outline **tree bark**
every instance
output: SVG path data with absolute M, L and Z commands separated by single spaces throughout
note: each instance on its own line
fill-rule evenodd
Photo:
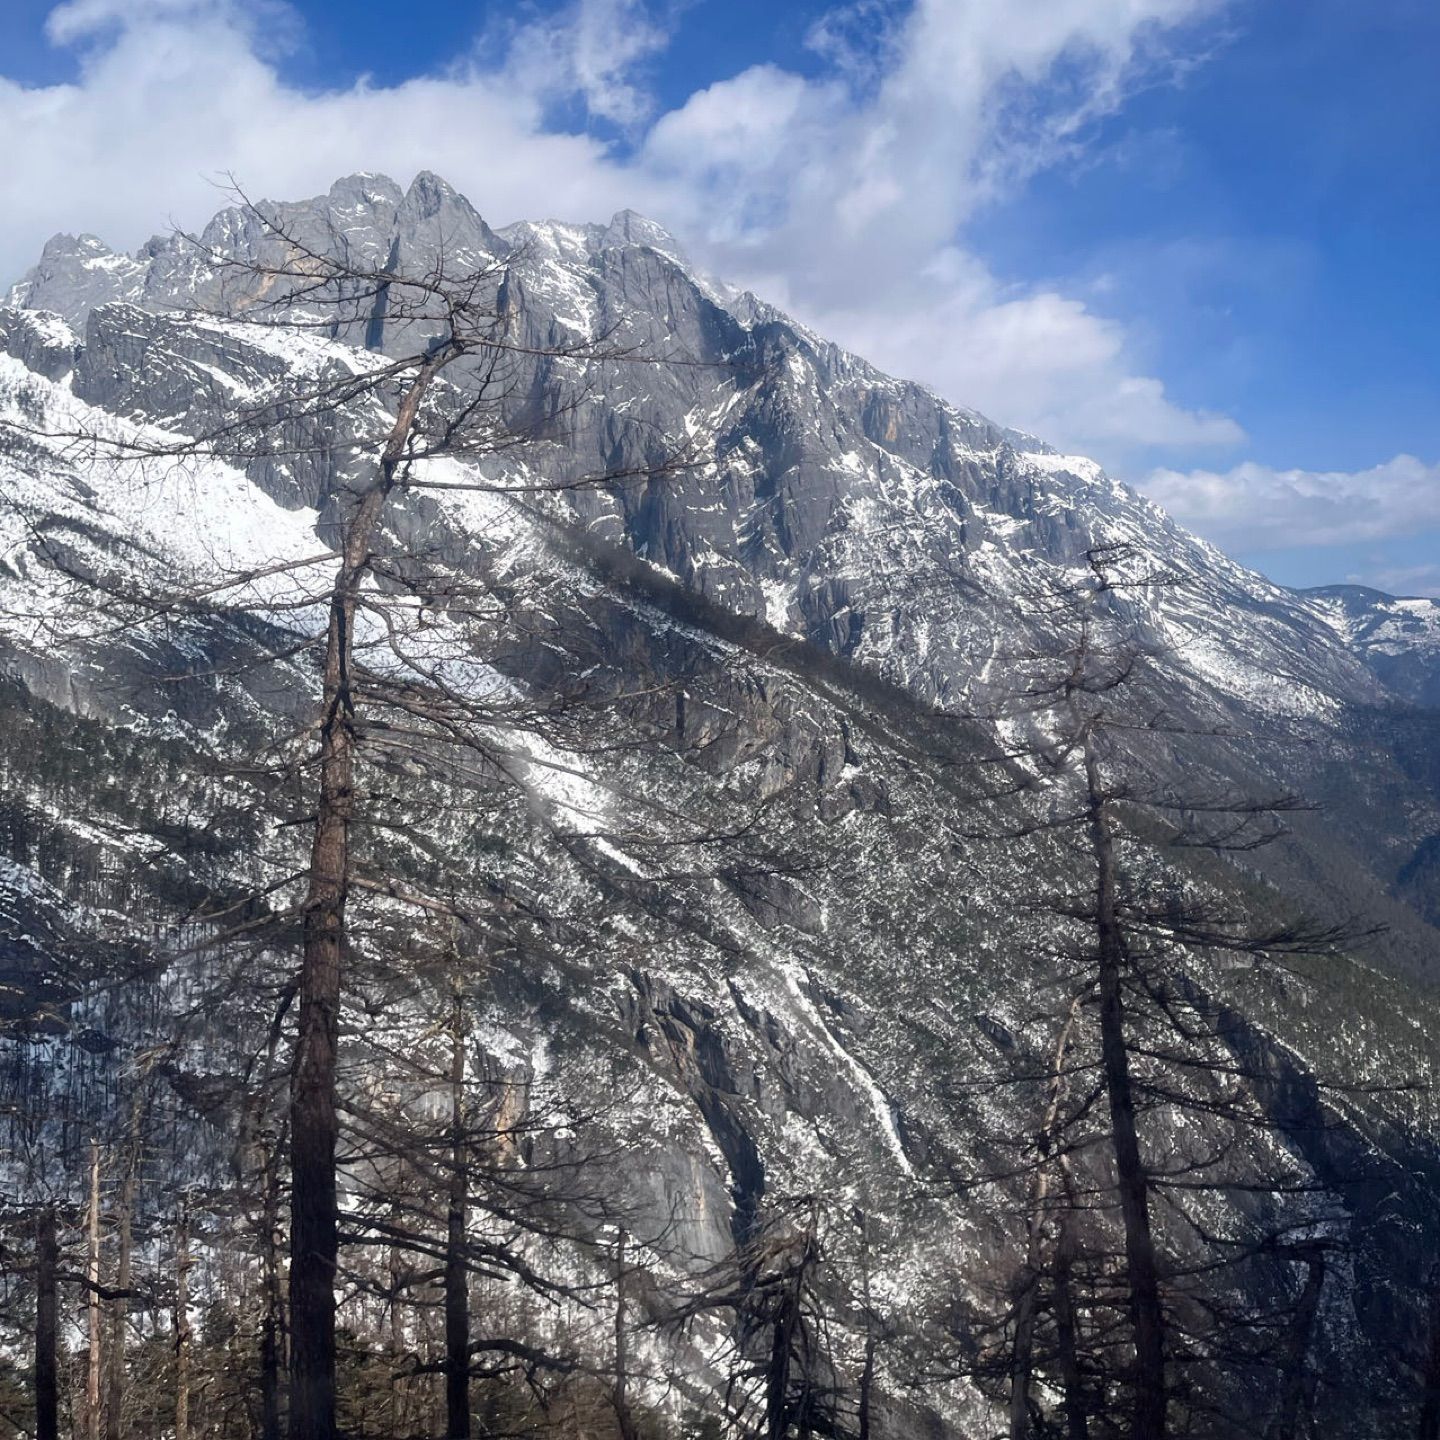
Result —
M 336 1440 L 335 1287 L 338 1247 L 336 1071 L 346 908 L 350 878 L 350 828 L 354 807 L 355 710 L 352 686 L 353 634 L 360 593 L 384 506 L 398 480 L 422 398 L 436 374 L 459 352 L 453 344 L 442 346 L 422 364 L 403 397 L 371 485 L 362 494 L 344 526 L 339 570 L 332 590 L 324 656 L 319 753 L 320 781 L 305 903 L 297 1039 L 291 1079 L 290 1124 L 292 1171 L 290 1297 L 290 1434 L 293 1440 Z
M 628 1396 L 628 1312 L 626 1288 L 627 1274 L 627 1234 L 622 1227 L 617 1238 L 616 1261 L 616 1303 L 614 1329 L 614 1377 L 612 1401 L 621 1440 L 638 1440 L 638 1433 Z
M 783 1440 L 789 1425 L 789 1395 L 794 1325 L 796 1318 L 797 1304 L 794 1296 L 787 1293 L 781 1302 L 782 1308 L 774 1323 L 770 1358 L 766 1373 L 766 1409 L 765 1432 L 766 1440 Z
M 468 1220 L 468 1166 L 464 1086 L 466 1026 L 463 991 L 456 980 L 452 1007 L 450 1079 L 452 1107 L 451 1124 L 451 1166 L 449 1179 L 444 1284 L 446 1353 L 446 1434 L 449 1440 L 470 1440 L 470 1323 L 466 1255 Z
M 1418 1430 L 1418 1440 L 1440 1440 L 1440 1264 L 1436 1264 L 1428 1277 L 1430 1289 L 1430 1328 L 1428 1351 L 1423 1378 L 1423 1393 Z
M 814 1220 L 812 1215 L 811 1227 L 804 1234 L 792 1284 L 783 1292 L 773 1326 L 771 1352 L 766 1371 L 766 1414 L 764 1434 L 767 1440 L 783 1440 L 789 1428 L 792 1410 L 790 1395 L 796 1336 L 802 1321 L 802 1306 L 814 1245 Z M 803 1427 L 808 1419 L 802 1408 L 801 1421 Z
M 261 1440 L 281 1440 L 281 1378 L 283 1355 L 283 1316 L 279 1252 L 280 1214 L 279 1158 L 275 1146 L 267 1147 L 264 1157 L 262 1211 L 262 1310 L 260 1328 Z
M 132 1217 L 135 1187 L 135 1173 L 131 1166 L 124 1177 L 117 1216 L 117 1242 L 118 1248 L 115 1283 L 117 1293 L 111 1302 L 105 1413 L 105 1440 L 121 1440 L 126 1373 L 126 1329 L 128 1310 L 128 1296 L 132 1275 Z
M 190 1440 L 190 1356 L 191 1334 L 189 1318 L 189 1292 L 188 1277 L 192 1262 L 189 1253 L 189 1211 L 182 1205 L 176 1236 L 176 1288 L 174 1320 L 175 1366 L 175 1440 Z
M 1029 1408 L 1029 1397 L 1033 1365 L 1033 1343 L 1038 1311 L 1039 1283 L 1039 1269 L 1027 1262 L 1020 1274 L 1020 1290 L 1015 1303 L 1015 1330 L 1012 1351 L 1008 1433 L 1011 1440 L 1028 1440 L 1032 1432 Z
M 98 1138 L 92 1138 L 91 1145 L 87 1223 L 87 1357 L 85 1403 L 85 1432 L 89 1440 L 100 1440 L 102 1412 L 102 1305 L 100 1293 L 101 1238 L 100 1233 L 100 1147 Z
M 1056 1250 L 1054 1277 L 1054 1301 L 1058 1363 L 1062 1389 L 1062 1411 L 1064 1416 L 1066 1440 L 1088 1440 L 1088 1418 L 1079 1357 L 1079 1330 L 1072 1285 L 1076 1245 L 1073 1224 L 1068 1216 L 1062 1219 Z
M 878 1344 L 876 1329 L 876 1317 L 872 1303 L 871 1270 L 871 1250 L 869 1238 L 869 1203 L 867 1194 L 865 1207 L 860 1214 L 860 1249 L 862 1300 L 865 1322 L 865 1338 L 858 1390 L 857 1413 L 857 1440 L 870 1440 L 871 1435 L 875 1369 Z
M 106 1384 L 105 1421 L 106 1440 L 121 1440 L 126 1382 L 126 1337 L 129 1292 L 132 1276 L 133 1221 L 141 1147 L 141 1135 L 145 1088 L 148 1072 L 148 1064 L 141 1069 L 132 1101 L 129 1132 L 116 1220 L 117 1236 L 116 1294 L 111 1302 Z
M 1306 1254 L 1306 1279 L 1292 1317 L 1283 1351 L 1280 1401 L 1271 1434 L 1272 1440 L 1298 1440 L 1300 1419 L 1307 1395 L 1308 1359 L 1314 1326 L 1325 1278 L 1325 1259 L 1323 1251 L 1317 1248 Z
M 857 1425 L 857 1440 L 870 1440 L 875 1367 L 877 1350 L 877 1338 L 874 1332 L 872 1318 L 867 1310 L 867 1329 L 864 1346 L 859 1387 Z
M 38 1213 L 36 1225 L 36 1297 L 34 1379 L 36 1414 L 36 1440 L 59 1440 L 58 1375 L 58 1314 L 57 1291 L 58 1249 L 56 1217 L 53 1208 L 47 1206 Z
M 1167 1405 L 1164 1366 L 1164 1322 L 1159 1291 L 1158 1268 L 1150 1223 L 1148 1179 L 1140 1152 L 1125 1026 L 1122 983 L 1125 949 L 1119 914 L 1111 816 L 1092 736 L 1086 731 L 1085 761 L 1092 853 L 1096 868 L 1096 916 L 1102 1064 L 1111 1120 L 1112 1138 L 1125 1243 L 1129 1311 L 1134 1332 L 1135 1356 L 1131 1440 L 1164 1440 Z
M 390 1289 L 388 1323 L 388 1343 L 393 1366 L 390 1392 L 389 1419 L 390 1429 L 397 1435 L 404 1433 L 404 1425 L 409 1409 L 401 1382 L 400 1365 L 406 1351 L 404 1318 L 401 1298 L 406 1282 L 403 1251 L 398 1244 L 391 1244 L 388 1253 L 388 1275 Z M 404 1218 L 399 1204 L 395 1201 L 391 1208 L 391 1223 L 398 1234 Z
M 1050 1182 L 1051 1153 L 1055 1142 L 1060 1106 L 1065 1093 L 1065 1063 L 1078 1019 L 1082 996 L 1075 996 L 1057 1035 L 1047 1083 L 1047 1105 L 1037 1137 L 1037 1160 L 1031 1183 L 1028 1212 L 1026 1253 L 1016 1305 L 1015 1336 L 1012 1352 L 1009 1440 L 1028 1440 L 1032 1433 L 1029 1399 L 1033 1367 L 1034 1336 L 1038 1317 L 1043 1243 Z

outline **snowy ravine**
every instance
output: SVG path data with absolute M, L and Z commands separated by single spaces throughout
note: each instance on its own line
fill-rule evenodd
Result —
M 696 273 L 673 237 L 629 211 L 600 226 L 530 222 L 495 231 L 443 180 L 421 174 L 407 190 L 369 173 L 273 211 L 304 242 L 419 271 L 435 260 L 504 267 L 517 346 L 535 351 L 519 395 L 542 389 L 569 418 L 567 436 L 441 476 L 556 485 L 547 496 L 456 491 L 397 506 L 396 533 L 433 542 L 458 571 L 515 588 L 522 626 L 450 683 L 543 699 L 584 676 L 598 693 L 640 697 L 597 714 L 593 743 L 573 752 L 501 724 L 494 740 L 517 777 L 482 855 L 443 817 L 434 837 L 452 885 L 546 911 L 549 962 L 494 976 L 478 1042 L 499 1073 L 559 1085 L 614 1075 L 627 1106 L 604 1120 L 630 1157 L 612 1183 L 665 1240 L 648 1259 L 661 1282 L 721 1258 L 758 1205 L 825 1193 L 872 1218 L 879 1303 L 896 1325 L 917 1325 L 1006 1284 L 1005 1226 L 994 1190 L 940 1187 L 934 1177 L 982 1167 L 1035 1122 L 1018 1095 L 975 1087 L 1012 1053 L 1042 1052 L 1062 970 L 1057 937 L 1027 903 L 1066 861 L 1047 840 L 989 844 L 962 820 L 957 774 L 998 727 L 954 718 L 1003 709 L 1010 658 L 1044 643 L 1046 594 L 1071 582 L 1095 547 L 1128 545 L 1168 581 L 1137 602 L 1136 620 L 1153 652 L 1154 706 L 1210 740 L 1193 755 L 1174 747 L 1174 775 L 1219 790 L 1291 790 L 1318 804 L 1244 879 L 1301 908 L 1361 914 L 1388 928 L 1330 990 L 1312 975 L 1282 979 L 1255 999 L 1246 1041 L 1287 1084 L 1323 1062 L 1364 1083 L 1435 1073 L 1440 987 L 1440 606 L 1344 589 L 1294 594 L 1233 562 L 1097 467 L 877 371 L 756 299 Z M 42 994 L 78 952 L 174 947 L 167 996 L 203 978 L 204 949 L 166 927 L 216 874 L 255 884 L 240 843 L 185 868 L 154 861 L 164 838 L 216 797 L 214 778 L 187 769 L 187 755 L 239 753 L 268 727 L 308 717 L 308 675 L 298 662 L 255 683 L 244 657 L 321 623 L 289 602 L 296 573 L 323 578 L 333 565 L 327 507 L 346 474 L 343 445 L 237 463 L 191 459 L 144 476 L 75 432 L 132 441 L 191 434 L 281 377 L 359 374 L 416 344 L 382 313 L 297 335 L 204 315 L 218 295 L 194 245 L 162 236 L 124 257 L 90 236 L 56 236 L 0 312 L 0 644 L 8 848 L 0 858 L 0 980 Z M 1353 1230 L 1356 1257 L 1326 1335 L 1337 1365 L 1370 1374 L 1385 1325 L 1413 1340 L 1422 1257 L 1440 1241 L 1428 1180 L 1440 1176 L 1431 1100 L 1383 1095 L 1353 1099 L 1343 1119 L 1371 1158 L 1361 1187 L 1320 1147 L 1281 1137 L 1287 1159 L 1327 1185 Z M 261 557 L 276 568 L 222 604 L 194 607 L 157 648 L 75 606 L 75 570 L 149 583 L 231 575 Z M 106 1106 L 102 1037 L 123 1052 L 164 1007 L 145 991 L 56 1007 L 43 1062 L 93 1112 Z M 891 1398 L 885 1436 L 986 1434 L 985 1402 L 964 1382 L 908 1393 L 899 1354 L 880 1361 Z M 184 1055 L 185 1085 L 223 1091 L 242 1038 L 219 1016 Z M 762 808 L 765 844 L 791 861 L 714 863 L 691 836 L 744 834 Z M 544 353 L 595 336 L 684 365 L 573 364 Z M 231 209 L 210 222 L 203 244 L 247 258 L 263 243 L 252 217 Z M 183 1137 L 196 1176 L 223 1165 L 224 1105 Z M 563 489 L 578 476 L 658 472 L 625 486 Z M 1376 1187 L 1392 1186 L 1404 1225 L 1377 1218 Z M 185 686 L 156 686 L 177 655 L 194 657 Z M 681 471 L 662 474 L 664 456 L 684 442 L 701 447 Z M 645 887 L 683 869 L 665 908 Z

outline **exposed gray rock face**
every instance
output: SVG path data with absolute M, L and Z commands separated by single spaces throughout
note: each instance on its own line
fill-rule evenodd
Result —
M 523 573 L 515 625 L 496 647 L 495 668 L 541 697 L 574 688 L 630 696 L 592 739 L 580 799 L 534 768 L 528 795 L 496 807 L 504 867 L 489 865 L 469 833 L 437 824 L 448 884 L 522 907 L 544 902 L 557 940 L 547 963 L 495 977 L 494 1064 L 521 1075 L 606 1062 L 635 1084 L 633 1108 L 620 1122 L 640 1158 L 616 1182 L 660 1231 L 682 1215 L 674 1249 L 691 1263 L 715 1261 L 770 1199 L 817 1192 L 843 1196 L 876 1223 L 888 1305 L 907 1324 L 958 1297 L 999 1291 L 1007 1279 L 1003 1222 L 991 1195 L 950 1193 L 934 1177 L 960 1175 L 1034 1125 L 1022 1096 L 975 1104 L 974 1077 L 1043 1052 L 1037 1020 L 1059 985 L 1054 937 L 1026 906 L 1065 858 L 1046 846 L 983 845 L 956 818 L 957 774 L 991 732 L 936 713 L 987 713 L 1010 684 L 1005 662 L 1047 638 L 1034 594 L 1072 578 L 1094 545 L 1129 544 L 1177 581 L 1135 615 L 1157 654 L 1154 706 L 1216 733 L 1171 759 L 1175 774 L 1219 787 L 1290 788 L 1331 803 L 1332 817 L 1299 817 L 1267 880 L 1307 904 L 1358 906 L 1392 924 L 1365 982 L 1374 1014 L 1399 1013 L 1399 973 L 1428 1016 L 1439 918 L 1422 896 L 1440 828 L 1432 682 L 1392 662 L 1424 613 L 1373 597 L 1299 596 L 1275 587 L 1185 531 L 1084 460 L 892 379 L 753 298 L 694 274 L 679 246 L 656 224 L 623 211 L 606 225 L 523 224 L 492 231 L 463 197 L 429 174 L 405 189 L 373 174 L 339 180 L 324 197 L 265 208 L 299 245 L 412 273 L 482 269 L 514 339 L 534 352 L 606 336 L 617 357 L 585 367 L 535 352 L 516 360 L 511 415 L 566 414 L 564 432 L 482 464 L 484 476 L 560 483 L 622 470 L 633 484 L 495 502 L 482 510 L 410 496 L 395 508 L 390 536 L 401 552 L 423 542 L 463 573 L 512 584 Z M 86 425 L 202 431 L 239 403 L 261 404 L 295 375 L 344 377 L 427 337 L 379 295 L 313 315 L 320 329 L 299 336 L 243 322 L 262 298 L 252 274 L 211 264 L 214 254 L 273 259 L 279 242 L 242 209 L 216 216 L 196 244 L 177 237 L 114 256 L 90 236 L 50 244 L 0 314 L 0 407 L 34 432 Z M 204 779 L 187 776 L 186 745 L 246 734 L 280 716 L 304 715 L 309 677 L 296 666 L 260 683 L 238 662 L 257 649 L 284 649 L 284 627 L 215 614 L 191 617 L 161 654 L 130 639 L 98 636 L 69 656 L 51 654 L 21 614 L 54 586 L 52 557 L 7 529 L 1 582 L 14 711 L 48 727 L 36 753 L 99 754 L 79 801 L 157 836 L 209 799 Z M 138 579 L 251 555 L 303 556 L 329 543 L 336 492 L 366 456 L 352 447 L 376 415 L 287 422 L 266 450 L 142 494 L 122 475 L 33 436 L 0 450 L 6 493 L 56 522 L 67 565 L 118 564 Z M 80 894 L 80 877 L 107 863 L 158 913 L 239 865 L 250 837 L 237 833 L 201 873 L 152 876 L 126 851 L 75 825 L 40 773 L 15 761 L 16 788 L 64 862 L 56 880 Z M 695 827 L 740 832 L 762 802 L 803 864 L 770 865 L 755 853 L 656 894 L 654 853 L 627 843 L 639 796 Z M 1333 1041 L 1333 1014 L 1298 981 L 1248 1019 L 1247 1043 L 1276 1049 L 1277 1088 L 1301 1092 Z M 1399 1275 L 1435 1234 L 1415 1181 L 1398 1241 L 1367 1192 L 1350 1206 L 1359 1292 Z M 962 1389 L 895 1423 L 893 1437 L 987 1434 L 984 1407 Z M 1409 1029 L 1365 1016 L 1352 1059 L 1366 1074 L 1413 1062 Z M 13 930 L 34 910 L 24 878 L 40 863 L 38 843 L 12 841 Z M 1359 1373 L 1356 1309 L 1336 1314 L 1333 1352 Z M 163 746 L 172 786 L 151 795 L 139 777 Z M 159 690 L 155 676 L 192 656 L 193 680 Z M 1388 1122 L 1346 1117 L 1354 1135 L 1388 1134 Z M 223 1075 L 231 1037 L 215 1039 L 214 1075 Z M 66 711 L 89 716 L 94 729 L 65 728 Z
M 81 236 L 57 235 L 47 243 L 37 266 L 10 291 L 9 302 L 13 306 L 46 311 L 81 324 L 91 308 L 111 301 L 138 298 L 143 294 L 143 278 L 147 272 L 146 263 L 159 243 L 154 241 L 135 258 L 111 252 L 96 236 L 86 234 Z
M 497 234 L 444 181 L 422 173 L 404 194 L 384 177 L 350 176 L 317 200 L 265 209 L 300 244 L 415 273 L 499 265 L 493 284 L 512 312 L 516 341 L 546 348 L 602 334 L 646 357 L 680 357 L 683 368 L 616 362 L 606 373 L 603 397 L 577 407 L 571 427 L 546 460 L 552 480 L 661 464 L 687 435 L 705 433 L 707 452 L 696 471 L 611 493 L 581 492 L 571 503 L 591 534 L 622 543 L 703 593 L 861 660 L 928 694 L 945 694 L 968 685 L 995 606 L 1012 611 L 1028 565 L 1066 565 L 1094 543 L 1123 538 L 1162 552 L 1192 582 L 1166 618 L 1172 628 L 1204 628 L 1223 607 L 1234 651 L 1289 649 L 1308 683 L 1353 696 L 1377 693 L 1365 673 L 1292 596 L 1233 565 L 1082 458 L 1057 456 L 1041 444 L 880 373 L 753 299 L 724 292 L 689 271 L 678 246 L 658 227 L 626 211 L 604 227 L 526 223 Z M 206 272 L 199 259 L 209 249 L 261 262 L 278 242 L 245 211 L 217 215 L 196 246 L 182 239 L 155 240 L 135 257 L 101 257 L 92 247 L 56 250 L 15 291 L 25 304 L 82 324 L 104 300 L 129 300 L 158 312 L 197 305 L 243 311 L 254 299 L 235 288 L 255 281 Z M 334 313 L 334 339 L 395 354 L 415 348 L 414 325 L 386 320 L 383 298 L 362 314 Z M 560 360 L 539 356 L 516 390 L 568 405 L 591 380 Z M 190 382 L 204 395 L 204 378 L 187 373 L 156 398 L 169 419 Z M 133 351 L 95 366 L 117 375 L 135 358 Z
M 51 380 L 59 380 L 73 370 L 78 356 L 83 353 L 79 340 L 70 327 L 53 314 L 4 307 L 0 312 L 0 352 L 16 359 L 30 371 Z

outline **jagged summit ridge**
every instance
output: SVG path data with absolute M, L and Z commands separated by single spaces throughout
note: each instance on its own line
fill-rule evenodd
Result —
M 457 271 L 485 256 L 498 257 L 538 238 L 550 245 L 579 240 L 589 253 L 621 247 L 650 248 L 683 265 L 689 264 L 682 246 L 664 227 L 628 208 L 617 212 L 607 224 L 570 225 L 555 221 L 515 223 L 498 232 L 491 228 L 464 195 L 435 173 L 421 170 L 406 188 L 378 172 L 359 172 L 336 180 L 325 195 L 298 202 L 258 202 L 259 209 L 303 238 L 346 246 L 358 260 L 383 264 L 396 241 L 411 249 L 429 239 Z M 236 205 L 220 210 L 193 240 L 180 234 L 157 234 L 132 254 L 114 251 L 97 236 L 56 234 L 44 247 L 39 262 L 8 290 L 7 305 L 51 311 L 78 325 L 96 305 L 122 300 L 137 304 L 182 303 L 197 273 L 189 267 L 197 247 L 235 253 L 256 241 L 256 225 L 244 206 Z
M 453 272 L 497 262 L 510 266 L 524 290 L 523 319 L 537 347 L 568 334 L 613 334 L 619 343 L 682 353 L 726 367 L 742 356 L 764 383 L 727 389 L 726 377 L 661 377 L 642 395 L 627 375 L 612 377 L 613 403 L 575 438 L 570 464 L 604 469 L 609 432 L 621 407 L 661 434 L 690 434 L 728 409 L 735 423 L 720 425 L 711 476 L 626 497 L 586 496 L 575 500 L 581 521 L 712 596 L 868 659 L 937 695 L 954 689 L 958 655 L 929 657 L 935 625 L 918 656 L 873 631 L 863 617 L 906 606 L 893 581 L 902 569 L 919 581 L 950 554 L 962 555 L 971 580 L 1003 605 L 1018 591 L 1026 565 L 1071 561 L 1090 540 L 1119 538 L 1155 547 L 1218 597 L 1246 596 L 1245 617 L 1283 614 L 1282 629 L 1309 629 L 1301 660 L 1356 695 L 1365 690 L 1365 672 L 1326 650 L 1334 631 L 1314 609 L 1234 565 L 1083 458 L 1058 456 L 1043 444 L 874 370 L 762 302 L 696 275 L 678 241 L 654 221 L 624 209 L 604 225 L 522 221 L 497 231 L 444 178 L 422 170 L 406 188 L 374 171 L 342 177 L 324 195 L 297 202 L 261 202 L 263 212 L 306 245 L 352 255 L 360 264 L 422 269 L 440 262 Z M 218 212 L 195 243 L 181 236 L 157 236 L 127 257 L 91 236 L 56 236 L 9 297 L 13 306 L 56 314 L 82 331 L 95 310 L 121 301 L 158 314 L 216 302 L 203 252 L 253 256 L 266 240 L 254 213 L 236 205 Z M 336 341 L 379 350 L 411 338 L 359 323 L 338 330 Z M 1200 669 L 1212 663 L 1190 646 Z M 1267 684 L 1252 674 L 1252 693 Z

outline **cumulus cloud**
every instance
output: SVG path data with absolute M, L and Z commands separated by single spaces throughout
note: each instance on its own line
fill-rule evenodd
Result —
M 1152 448 L 1172 451 L 1235 445 L 1244 439 L 1243 429 L 1230 417 L 1175 406 L 1159 379 L 1132 373 L 1122 326 L 1091 313 L 1084 305 L 1049 288 L 1010 296 L 981 263 L 958 252 L 949 252 L 937 266 L 941 273 L 901 287 L 890 305 L 836 305 L 827 311 L 828 329 L 884 368 L 919 379 L 977 409 L 1075 452 L 1114 456 Z
M 1402 537 L 1440 528 L 1440 466 L 1405 454 L 1361 472 L 1278 470 L 1248 461 L 1227 471 L 1156 469 L 1141 487 L 1178 520 L 1225 548 L 1256 550 L 1349 545 Z
M 1154 450 L 1233 445 L 1241 436 L 1232 419 L 1187 409 L 1137 363 L 1125 330 L 1058 289 L 1005 287 L 963 244 L 964 226 L 979 207 L 1078 150 L 1092 121 L 1120 107 L 1135 85 L 1184 54 L 1191 32 L 1222 0 L 867 0 L 834 9 L 813 31 L 819 75 L 754 66 L 657 115 L 642 76 L 669 36 L 674 0 L 579 0 L 510 27 L 442 72 L 383 87 L 365 81 L 318 93 L 286 83 L 275 52 L 298 21 L 276 0 L 69 0 L 50 15 L 51 40 L 75 48 L 80 64 L 75 83 L 33 88 L 0 77 L 0 133 L 6 134 L 0 273 L 18 275 L 54 229 L 89 230 L 131 248 L 169 219 L 198 226 L 218 204 L 212 177 L 232 171 L 252 193 L 287 199 L 321 191 L 342 172 L 382 169 L 404 181 L 421 167 L 446 175 L 496 223 L 524 217 L 601 218 L 630 205 L 677 229 L 708 269 L 752 288 L 886 367 L 931 383 L 955 400 L 1113 463 Z
M 834 71 L 811 80 L 771 67 L 757 67 L 699 92 L 654 123 L 641 154 L 643 169 L 668 184 L 688 230 L 702 234 L 716 270 L 744 281 L 885 367 L 932 384 L 945 394 L 1068 447 L 1088 448 L 1121 462 L 1147 450 L 1235 445 L 1244 436 L 1232 419 L 1188 410 L 1168 395 L 1160 379 L 1137 372 L 1123 329 L 1057 290 L 1010 290 L 956 240 L 978 207 L 1076 151 L 1091 121 L 1113 110 L 1172 53 L 1165 42 L 1216 8 L 1210 0 L 922 0 L 874 35 L 874 5 L 851 7 L 818 26 L 815 39 Z
M 516 34 L 510 51 L 488 66 L 473 56 L 460 57 L 448 72 L 380 87 L 363 80 L 341 89 L 313 93 L 285 83 L 266 49 L 275 32 L 258 33 L 255 7 L 224 0 L 72 0 L 49 17 L 52 38 L 78 47 L 79 75 L 74 83 L 32 88 L 0 78 L 0 132 L 6 136 L 6 164 L 0 168 L 0 265 L 8 280 L 32 263 L 45 239 L 57 229 L 93 231 L 112 244 L 132 248 L 172 219 L 185 226 L 200 226 L 223 202 L 214 181 L 231 172 L 253 193 L 288 199 L 323 192 L 337 176 L 363 169 L 388 171 L 403 181 L 424 167 L 445 175 L 501 221 L 539 214 L 607 215 L 624 203 L 659 201 L 640 176 L 626 172 L 610 158 L 604 144 L 586 133 L 554 133 L 544 124 L 548 94 L 525 81 L 534 46 L 559 43 L 554 35 Z M 606 64 L 593 52 L 585 62 L 588 83 L 596 83 Z M 589 2 L 574 9 L 576 26 L 596 8 Z M 573 37 L 576 57 L 586 48 Z

